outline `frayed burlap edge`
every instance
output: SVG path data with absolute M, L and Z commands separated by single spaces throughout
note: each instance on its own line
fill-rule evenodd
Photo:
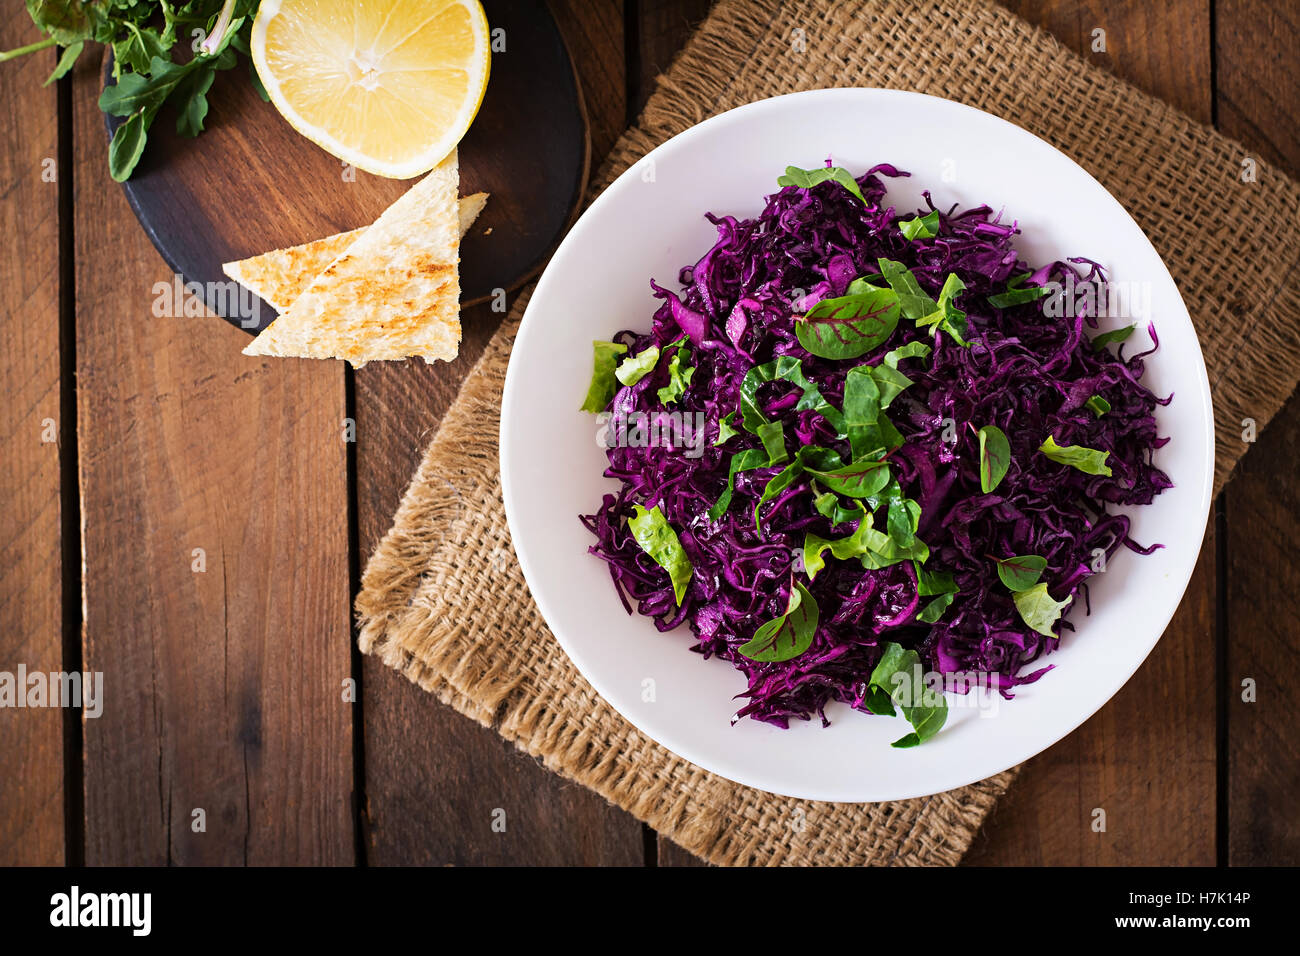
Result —
M 1009 117 L 1070 151 L 1125 203 L 1165 256 L 1193 312 L 1210 370 L 1219 443 L 1215 490 L 1225 482 L 1242 451 L 1241 418 L 1265 423 L 1293 390 L 1300 365 L 1300 300 L 1285 280 L 1296 264 L 1296 242 L 1267 243 L 1249 233 L 1258 216 L 1293 224 L 1300 220 L 1300 189 L 1260 163 L 1257 178 L 1272 182 L 1266 201 L 1231 186 L 1247 150 L 1083 63 L 1049 37 L 1000 9 L 973 2 L 924 6 L 885 2 L 838 10 L 821 3 L 723 0 L 668 71 L 637 126 L 619 141 L 593 185 L 593 196 L 653 146 L 715 112 L 778 93 L 820 86 L 874 85 L 934 92 Z M 925 800 L 853 805 L 798 801 L 752 790 L 714 776 L 664 750 L 617 715 L 576 672 L 541 620 L 511 554 L 501 505 L 496 440 L 500 397 L 508 356 L 527 298 L 525 293 L 468 377 L 407 491 L 390 531 L 368 564 L 357 603 L 361 647 L 458 710 L 496 730 L 559 774 L 582 783 L 705 859 L 721 864 L 955 864 L 1017 770 Z M 1078 132 L 1059 106 L 1081 100 L 1092 104 L 1113 140 L 1147 148 L 1071 148 L 1070 135 Z M 785 38 L 797 26 L 811 49 L 796 60 Z M 1225 273 L 1238 268 L 1251 255 L 1251 273 L 1239 283 Z M 922 43 L 931 55 L 899 57 Z

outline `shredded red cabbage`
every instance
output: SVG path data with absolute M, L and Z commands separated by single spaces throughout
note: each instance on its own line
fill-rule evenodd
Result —
M 710 216 L 719 240 L 696 264 L 680 270 L 681 292 L 650 283 L 661 304 L 647 333 L 623 331 L 615 339 L 631 355 L 687 337 L 694 372 L 680 400 L 666 406 L 659 394 L 671 375 L 665 360 L 633 385 L 619 387 L 608 409 L 615 414 L 704 413 L 703 453 L 665 444 L 610 447 L 607 474 L 622 486 L 582 520 L 598 541 L 589 551 L 605 560 L 625 607 L 651 617 L 662 632 L 688 624 L 704 657 L 721 657 L 746 675 L 748 686 L 739 714 L 786 727 L 790 718 L 808 719 L 834 700 L 867 711 L 868 678 L 889 641 L 916 650 L 925 666 L 941 673 L 983 672 L 1002 693 L 1040 678 L 1050 667 L 1021 671 L 1060 644 L 1025 625 L 992 559 L 1033 553 L 1047 559 L 1042 579 L 1055 599 L 1086 594 L 1098 553 L 1110 557 L 1120 545 L 1148 554 L 1128 537 L 1129 520 L 1105 505 L 1142 505 L 1172 484 L 1151 457 L 1168 440 L 1157 436 L 1154 408 L 1165 403 L 1140 383 L 1144 357 L 1094 348 L 1084 328 L 1097 328 L 1097 307 L 1084 307 L 1073 317 L 1048 318 L 1042 300 L 995 309 L 986 297 L 1005 291 L 1013 276 L 1032 271 L 1028 284 L 1106 279 L 1099 265 L 1079 258 L 1032 268 L 1019 260 L 1011 242 L 1018 229 L 988 207 L 941 211 L 936 236 L 907 240 L 880 178 L 909 175 L 882 163 L 857 179 L 866 207 L 837 182 L 780 189 L 756 219 Z M 833 557 L 809 585 L 799 557 L 806 532 L 830 539 L 853 532 L 852 523 L 834 525 L 815 508 L 812 484 L 805 476 L 761 508 L 756 529 L 753 510 L 780 465 L 739 472 L 730 508 L 715 522 L 707 514 L 726 487 L 729 461 L 738 449 L 763 447 L 746 431 L 715 448 L 720 419 L 737 408 L 741 380 L 752 367 L 782 355 L 799 357 L 805 374 L 835 408 L 842 408 L 847 370 L 916 339 L 929 343 L 933 352 L 902 367 L 914 382 L 890 406 L 890 419 L 906 441 L 889 457 L 904 492 L 922 506 L 917 536 L 930 546 L 926 570 L 951 572 L 959 592 L 935 624 L 920 623 L 917 570 L 909 560 L 876 570 Z M 933 298 L 951 272 L 966 283 L 957 303 L 968 313 L 967 347 L 903 320 L 885 344 L 856 360 L 834 361 L 810 355 L 797 340 L 793 320 L 823 298 L 842 296 L 853 279 L 875 273 L 881 256 L 904 263 Z M 785 613 L 796 574 L 822 610 L 811 647 L 790 661 L 758 662 L 738 652 L 761 624 Z M 679 607 L 668 574 L 634 540 L 628 526 L 634 505 L 657 506 L 677 534 L 695 572 Z M 790 443 L 847 450 L 825 418 L 812 409 L 796 410 L 797 387 L 773 380 L 758 391 L 764 414 L 782 422 Z M 993 493 L 981 493 L 977 427 L 1001 427 L 1011 446 L 1009 471 Z M 1107 452 L 1112 476 L 1086 474 L 1037 452 L 1046 437 Z M 1100 416 L 1085 403 L 1100 395 L 1110 408 Z

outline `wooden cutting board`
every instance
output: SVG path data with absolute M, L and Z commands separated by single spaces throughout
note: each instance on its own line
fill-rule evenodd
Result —
M 177 135 L 171 109 L 157 116 L 143 158 L 124 187 L 135 215 L 168 265 L 186 281 L 203 285 L 208 308 L 238 326 L 239 316 L 226 313 L 222 263 L 370 224 L 416 180 L 389 180 L 348 167 L 299 134 L 252 87 L 245 58 L 236 68 L 219 74 L 210 94 L 206 130 L 194 140 Z M 460 267 L 463 306 L 490 299 L 498 289 L 510 290 L 535 276 L 575 216 L 585 188 L 589 162 L 587 120 L 569 52 L 546 6 L 533 0 L 483 0 L 495 41 L 488 87 L 478 115 L 460 146 L 461 193 L 489 192 L 487 207 L 462 242 Z M 266 304 L 252 333 L 268 324 L 276 313 Z M 111 60 L 106 58 L 104 83 L 112 83 Z M 120 119 L 107 119 L 110 137 Z

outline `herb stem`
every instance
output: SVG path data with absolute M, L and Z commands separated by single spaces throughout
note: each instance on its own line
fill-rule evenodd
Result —
M 211 33 L 200 45 L 204 53 L 210 55 L 218 49 L 222 41 L 231 21 L 236 0 L 225 0 Z
M 47 38 L 22 47 L 7 51 L 0 52 L 0 63 L 12 59 L 56 45 L 58 41 L 53 37 L 47 37 Z

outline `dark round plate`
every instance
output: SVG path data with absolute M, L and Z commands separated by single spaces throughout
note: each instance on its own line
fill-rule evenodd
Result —
M 208 308 L 221 315 L 229 301 L 220 264 L 370 224 L 416 180 L 389 180 L 349 168 L 289 127 L 272 105 L 260 100 L 250 81 L 246 57 L 238 67 L 219 75 L 208 97 L 210 106 L 204 133 L 193 139 L 177 135 L 173 111 L 160 113 L 151 129 L 144 156 L 124 188 L 139 221 L 170 268 L 188 281 L 203 285 Z M 558 29 L 545 5 L 527 0 L 484 0 L 496 44 L 485 98 L 473 125 L 460 145 L 461 195 L 482 191 L 491 194 L 485 209 L 462 242 L 460 270 L 463 306 L 489 299 L 497 289 L 511 290 L 536 274 L 576 214 L 586 183 L 589 155 L 586 118 L 574 68 Z M 256 331 L 270 323 L 275 311 L 264 305 Z M 112 83 L 110 57 L 105 69 L 105 83 Z M 121 120 L 109 117 L 109 136 Z M 239 316 L 222 316 L 238 326 Z

